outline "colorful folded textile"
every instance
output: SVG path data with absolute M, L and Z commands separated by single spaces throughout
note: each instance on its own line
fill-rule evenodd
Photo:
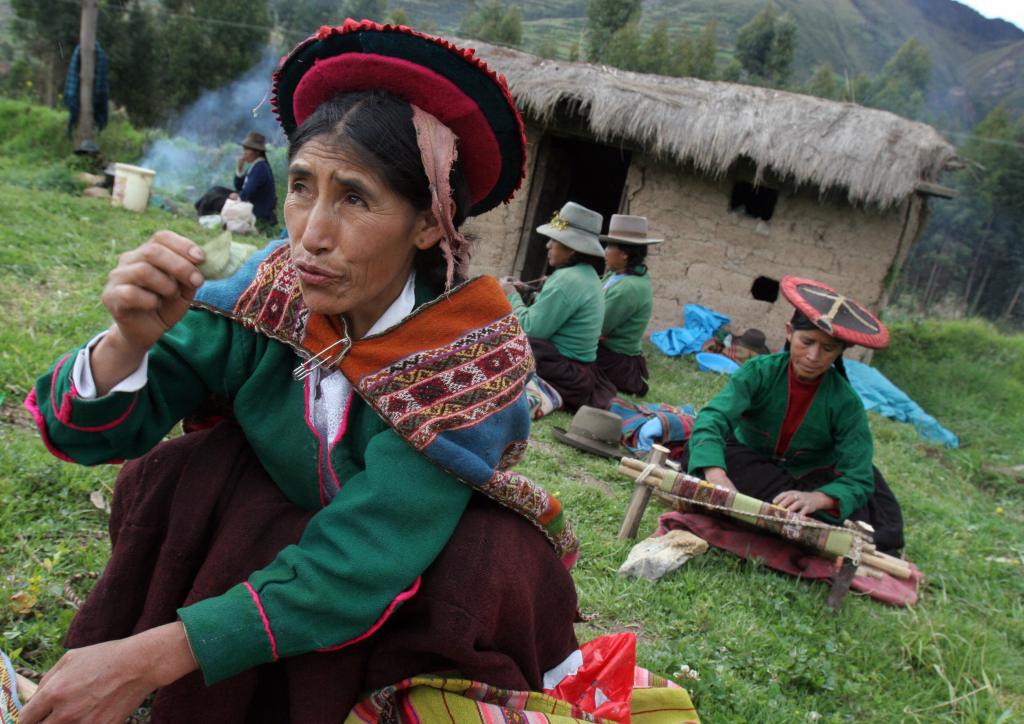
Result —
M 497 688 L 479 682 L 425 675 L 411 678 L 377 691 L 362 699 L 345 720 L 346 724 L 381 724 L 385 722 L 454 722 L 473 722 L 492 723 L 519 722 L 523 724 L 582 724 L 588 722 L 608 722 L 612 720 L 597 718 L 567 702 L 539 692 L 517 691 Z M 629 720 L 633 724 L 675 724 L 701 721 L 686 690 L 637 666 L 635 673 Z
M 695 420 L 694 409 L 688 405 L 679 407 L 663 403 L 636 403 L 616 396 L 611 402 L 609 410 L 623 419 L 621 437 L 623 445 L 635 452 L 648 451 L 655 442 L 668 446 L 674 442 L 682 443 L 688 440 Z
M 20 712 L 22 705 L 18 698 L 16 686 L 16 674 L 10 661 L 4 653 L 0 650 L 0 724 L 18 724 Z

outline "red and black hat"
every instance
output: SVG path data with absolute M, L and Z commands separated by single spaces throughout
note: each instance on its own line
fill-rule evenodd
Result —
M 348 19 L 339 27 L 324 26 L 282 59 L 274 74 L 273 108 L 285 133 L 290 135 L 319 105 L 339 93 L 378 89 L 387 91 L 428 112 L 452 130 L 458 138 L 459 157 L 470 191 L 472 206 L 469 215 L 477 215 L 510 200 L 525 176 L 526 141 L 523 122 L 503 76 L 493 71 L 469 49 L 461 49 L 443 39 L 423 34 L 406 27 Z
M 842 295 L 827 285 L 820 282 L 787 275 L 782 278 L 780 285 L 783 295 L 819 329 L 843 342 L 878 349 L 886 347 L 889 342 L 889 332 L 883 323 L 872 313 L 855 301 Z

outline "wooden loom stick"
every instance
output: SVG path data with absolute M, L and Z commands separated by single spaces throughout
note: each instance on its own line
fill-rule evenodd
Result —
M 903 562 L 890 556 L 881 557 L 881 555 L 868 553 L 861 553 L 861 561 L 871 566 L 903 580 L 907 580 L 911 578 L 911 569 Z
M 651 495 L 652 489 L 645 481 L 635 482 L 634 488 L 626 514 L 618 534 L 618 540 L 624 540 L 635 538 L 642 518 Z M 651 475 L 658 475 L 658 480 L 661 481 L 660 466 L 668 459 L 669 449 L 660 445 L 654 445 L 651 452 L 649 464 L 654 465 Z M 648 465 L 644 465 L 641 471 L 635 472 L 630 476 L 636 481 Z

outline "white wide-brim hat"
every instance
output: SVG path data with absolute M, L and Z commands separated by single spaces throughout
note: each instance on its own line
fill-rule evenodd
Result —
M 561 243 L 574 251 L 587 255 L 603 257 L 604 251 L 598 239 L 603 221 L 602 215 L 574 202 L 568 202 L 553 216 L 551 221 L 536 228 L 538 233 Z

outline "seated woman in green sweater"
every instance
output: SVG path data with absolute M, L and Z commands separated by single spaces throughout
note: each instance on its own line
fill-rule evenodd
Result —
M 646 217 L 615 214 L 610 220 L 608 233 L 599 237 L 605 245 L 606 274 L 602 277 L 605 309 L 601 337 L 597 352 L 597 365 L 619 391 L 640 396 L 647 394 L 649 374 L 640 344 L 652 316 L 653 294 L 650 277 L 645 262 L 650 245 L 660 243 L 664 240 L 648 236 L 648 223 Z
M 71 627 L 66 653 L 23 711 L 23 721 L 122 721 L 156 688 L 153 718 L 162 721 L 343 721 L 360 694 L 425 672 L 457 670 L 465 677 L 512 689 L 541 690 L 544 673 L 574 652 L 575 591 L 568 571 L 578 546 L 555 498 L 510 469 L 524 453 L 531 423 L 523 386 L 532 366 L 526 337 L 495 279 L 464 280 L 470 242 L 457 230 L 464 219 L 507 202 L 521 182 L 526 147 L 523 125 L 504 80 L 471 54 L 409 28 L 353 21 L 321 29 L 285 57 L 274 76 L 274 108 L 290 143 L 285 221 L 290 238 L 274 242 L 226 280 L 204 280 L 202 247 L 166 230 L 121 257 L 101 296 L 113 320 L 107 331 L 62 357 L 38 382 L 26 401 L 49 450 L 61 459 L 88 465 L 127 460 L 113 499 L 111 561 Z M 234 420 L 164 442 L 167 433 L 213 394 L 230 399 Z
M 573 413 L 583 404 L 606 409 L 616 391 L 611 383 L 601 376 L 595 365 L 604 312 L 604 298 L 598 273 L 604 253 L 598 239 L 602 224 L 602 215 L 573 202 L 567 202 L 549 223 L 537 227 L 537 232 L 548 238 L 547 259 L 554 272 L 548 276 L 532 304 L 526 307 L 512 279 L 503 280 L 502 285 L 529 339 L 537 366 L 537 375 L 559 393 L 564 408 Z
M 846 378 L 842 363 L 842 352 L 853 343 L 880 349 L 888 344 L 888 330 L 869 310 L 818 282 L 787 276 L 781 282 L 781 291 L 797 308 L 786 328 L 786 351 L 752 358 L 731 376 L 726 387 L 699 412 L 686 450 L 688 471 L 716 484 L 780 505 L 791 511 L 837 523 L 849 519 L 867 522 L 875 528 L 875 545 L 885 552 L 899 551 L 904 545 L 902 514 L 898 502 L 880 472 L 872 464 L 873 444 L 863 403 Z

